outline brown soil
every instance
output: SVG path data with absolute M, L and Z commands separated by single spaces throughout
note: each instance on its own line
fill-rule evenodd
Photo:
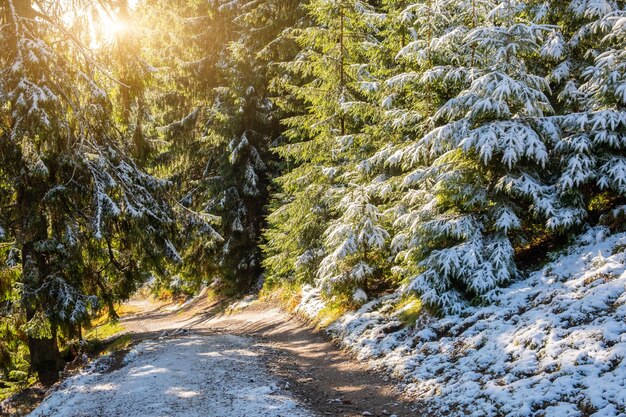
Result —
M 48 388 L 40 383 L 34 385 L 24 389 L 11 397 L 10 401 L 6 401 L 0 409 L 0 416 L 21 416 L 30 413 L 44 398 Z

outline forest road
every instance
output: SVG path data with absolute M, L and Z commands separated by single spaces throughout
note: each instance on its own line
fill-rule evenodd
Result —
M 379 416 L 419 416 L 417 412 L 388 378 L 358 363 L 327 340 L 326 336 L 275 306 L 263 302 L 243 303 L 241 310 L 225 313 L 222 306 L 204 297 L 197 298 L 177 309 L 157 304 L 144 298 L 133 299 L 128 304 L 135 313 L 122 317 L 121 322 L 137 342 L 124 358 L 114 365 L 96 362 L 90 371 L 68 379 L 30 415 L 34 417 L 54 416 L 127 417 L 161 416 L 210 417 L 292 417 L 327 416 L 355 417 L 364 415 Z

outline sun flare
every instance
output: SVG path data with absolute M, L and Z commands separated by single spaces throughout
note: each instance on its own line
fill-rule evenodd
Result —
M 125 21 L 116 16 L 109 15 L 101 12 L 98 18 L 91 21 L 91 44 L 92 48 L 98 48 L 104 45 L 114 42 L 121 37 L 123 37 L 130 29 L 130 25 Z
M 103 32 L 105 36 L 111 39 L 126 32 L 129 28 L 127 23 L 121 20 L 113 19 L 108 22 L 104 22 L 102 26 Z

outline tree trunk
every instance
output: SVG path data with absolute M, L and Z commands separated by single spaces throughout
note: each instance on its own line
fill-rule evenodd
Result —
M 17 215 L 16 222 L 19 228 L 16 244 L 21 248 L 22 264 L 22 273 L 21 280 L 23 285 L 22 304 L 25 310 L 27 320 L 33 319 L 36 315 L 46 311 L 48 295 L 43 293 L 46 289 L 42 287 L 47 277 L 48 269 L 46 257 L 37 248 L 37 243 L 48 240 L 48 225 L 44 207 L 42 201 L 47 189 L 45 180 L 38 175 L 32 175 L 22 163 L 17 171 L 20 178 L 16 191 Z M 52 337 L 40 339 L 28 336 L 28 346 L 30 353 L 30 371 L 38 374 L 39 379 L 43 382 L 52 382 L 58 380 L 58 371 L 64 368 L 64 362 L 61 357 L 57 342 L 57 323 L 51 322 L 51 329 Z M 15 29 L 19 18 L 33 18 L 39 13 L 32 8 L 32 0 L 8 0 L 8 7 L 1 7 L 5 12 L 5 18 L 11 31 L 7 45 L 9 57 L 14 56 L 18 50 L 18 34 Z M 15 132 L 20 135 L 25 132 Z
M 59 372 L 64 368 L 65 363 L 60 354 L 57 342 L 57 331 L 56 326 L 52 325 L 52 337 L 40 339 L 28 336 L 28 344 L 30 355 L 30 368 L 31 372 L 36 372 L 39 380 L 45 385 L 51 385 L 59 379 Z M 34 315 L 34 310 L 30 309 L 27 313 L 27 319 L 30 320 Z
M 22 281 L 25 288 L 22 294 L 22 299 L 26 312 L 26 318 L 28 322 L 35 317 L 37 313 L 45 311 L 46 294 L 42 294 L 40 289 L 46 278 L 47 272 L 47 262 L 45 256 L 36 249 L 36 243 L 47 240 L 48 236 L 48 229 L 44 209 L 41 205 L 41 198 L 36 191 L 38 187 L 26 180 L 24 185 L 18 189 L 17 198 L 20 210 L 21 222 L 20 240 L 22 252 Z M 58 372 L 63 369 L 65 363 L 60 354 L 57 342 L 57 323 L 51 322 L 51 328 L 52 338 L 36 338 L 28 335 L 28 344 L 30 355 L 30 370 L 37 373 L 41 382 L 48 384 L 58 381 Z

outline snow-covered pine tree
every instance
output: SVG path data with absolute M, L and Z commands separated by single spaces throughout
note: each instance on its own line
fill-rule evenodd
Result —
M 282 121 L 290 128 L 285 134 L 287 141 L 276 148 L 276 152 L 287 162 L 287 172 L 277 180 L 281 190 L 275 196 L 268 222 L 265 266 L 269 283 L 286 282 L 330 283 L 346 258 L 329 254 L 342 252 L 340 248 L 350 244 L 352 233 L 358 233 L 358 215 L 344 217 L 343 221 L 357 223 L 349 226 L 338 219 L 351 202 L 346 200 L 340 205 L 343 196 L 352 192 L 348 179 L 367 142 L 361 129 L 370 117 L 362 82 L 368 81 L 365 54 L 368 45 L 375 47 L 377 41 L 372 35 L 381 16 L 366 2 L 358 0 L 314 0 L 306 5 L 311 24 L 301 30 L 297 38 L 301 49 L 295 60 L 284 64 L 286 73 L 275 82 L 284 95 L 278 102 L 285 111 L 294 115 Z M 355 251 L 366 250 L 365 246 L 344 253 L 359 257 Z M 354 289 L 353 285 L 343 280 L 342 286 Z M 322 271 L 319 267 L 323 257 L 327 257 Z M 335 228 L 342 228 L 346 233 L 335 233 Z
M 347 184 L 347 191 L 336 207 L 342 214 L 339 218 L 331 222 L 325 233 L 324 245 L 329 254 L 322 259 L 319 266 L 317 284 L 328 293 L 339 291 L 350 294 L 355 302 L 359 303 L 367 300 L 367 290 L 376 289 L 381 284 L 380 280 L 381 270 L 386 264 L 389 233 L 381 224 L 382 215 L 372 202 L 371 191 L 364 187 L 352 184 Z
M 621 209 L 612 214 L 611 211 L 624 203 L 626 165 L 623 154 L 625 143 L 624 87 L 626 70 L 623 51 L 624 39 L 624 17 L 626 3 L 618 1 L 598 0 L 574 0 L 567 2 L 544 2 L 534 8 L 538 18 L 545 22 L 560 25 L 558 30 L 553 31 L 541 55 L 554 63 L 549 78 L 557 93 L 558 113 L 551 119 L 560 129 L 559 141 L 555 148 L 555 155 L 560 163 L 557 190 L 563 201 L 595 222 L 601 214 L 618 215 Z
M 551 231 L 569 227 L 582 219 L 580 211 L 561 205 L 554 186 L 546 182 L 542 171 L 547 167 L 549 146 L 557 139 L 557 128 L 544 117 L 553 111 L 548 97 L 549 87 L 542 75 L 533 72 L 532 63 L 541 53 L 540 40 L 550 28 L 524 21 L 524 4 L 514 1 L 504 0 L 496 2 L 493 7 L 470 8 L 468 28 L 463 45 L 465 55 L 461 61 L 452 65 L 437 66 L 426 72 L 424 78 L 452 86 L 455 96 L 438 109 L 433 118 L 436 127 L 422 137 L 415 151 L 432 161 L 425 169 L 414 172 L 407 179 L 428 194 L 412 222 L 414 230 L 409 239 L 416 252 L 408 261 L 419 262 L 408 288 L 418 292 L 425 303 L 449 311 L 458 311 L 467 297 L 475 297 L 514 278 L 517 270 L 513 258 L 516 244 L 523 243 L 524 231 L 545 221 Z
M 494 4 L 484 1 L 453 2 L 434 0 L 425 0 L 417 2 L 391 2 L 386 6 L 387 18 L 384 45 L 395 46 L 390 52 L 394 60 L 384 82 L 380 83 L 379 100 L 381 117 L 374 130 L 378 129 L 385 138 L 378 146 L 378 152 L 360 164 L 361 171 L 368 173 L 373 180 L 367 188 L 375 189 L 386 203 L 382 206 L 395 222 L 391 250 L 395 253 L 394 270 L 399 277 L 409 276 L 416 271 L 416 259 L 423 257 L 420 227 L 425 220 L 424 209 L 433 200 L 432 183 L 421 174 L 435 159 L 424 150 L 423 142 L 417 140 L 433 128 L 435 111 L 462 85 L 462 79 L 452 77 L 442 82 L 439 75 L 451 68 L 464 64 L 466 57 L 474 53 L 472 47 L 465 43 L 464 39 L 470 29 L 478 25 Z
M 12 305 L 14 314 L 24 314 L 27 323 L 21 328 L 27 333 L 31 367 L 42 377 L 56 378 L 56 372 L 62 365 L 56 337 L 59 328 L 71 335 L 103 304 L 112 308 L 114 302 L 131 294 L 164 255 L 174 252 L 164 233 L 173 221 L 168 208 L 159 195 L 167 184 L 141 171 L 123 152 L 125 139 L 111 122 L 112 108 L 108 93 L 115 82 L 95 53 L 87 48 L 88 39 L 79 37 L 87 31 L 67 27 L 69 3 L 57 3 L 51 8 L 33 8 L 30 1 L 7 0 L 0 3 L 0 38 L 4 49 L 0 57 L 0 96 L 4 104 L 0 107 L 0 184 L 2 240 L 11 245 L 4 261 L 7 269 L 20 268 L 15 274 L 20 300 Z M 75 15 L 93 6 L 90 2 L 71 2 Z M 115 8 L 105 1 L 97 7 L 110 7 L 109 12 L 115 13 Z
M 387 35 L 387 42 L 395 37 L 395 49 L 391 51 L 395 63 L 388 77 L 381 83 L 380 106 L 381 117 L 379 125 L 387 138 L 372 157 L 360 163 L 364 172 L 379 173 L 374 179 L 386 196 L 387 202 L 385 208 L 395 220 L 395 234 L 392 244 L 393 252 L 397 254 L 396 263 L 403 258 L 409 259 L 417 248 L 414 243 L 415 226 L 420 223 L 419 209 L 431 199 L 430 189 L 417 180 L 419 173 L 433 160 L 423 153 L 422 144 L 416 140 L 434 127 L 432 117 L 437 108 L 449 97 L 449 90 L 455 91 L 455 80 L 443 84 L 432 77 L 431 69 L 457 64 L 469 51 L 462 42 L 473 16 L 467 17 L 468 11 L 478 15 L 480 3 L 465 4 L 435 0 L 412 2 L 404 4 L 392 1 L 388 7 L 388 27 L 395 28 L 395 34 Z
M 215 90 L 215 97 L 206 126 L 208 136 L 214 138 L 216 158 L 212 160 L 216 171 L 211 184 L 213 196 L 207 204 L 208 211 L 221 217 L 220 231 L 225 240 L 219 255 L 220 276 L 240 290 L 246 288 L 257 280 L 261 272 L 261 251 L 259 247 L 269 193 L 269 183 L 275 169 L 275 157 L 269 150 L 272 142 L 280 136 L 283 129 L 279 123 L 277 115 L 278 109 L 270 99 L 269 85 L 278 68 L 273 62 L 291 58 L 295 48 L 282 35 L 301 18 L 302 12 L 298 1 L 254 1 L 246 0 L 227 4 L 233 10 L 232 29 L 235 35 L 222 55 L 223 84 Z
M 591 146 L 590 152 L 595 156 L 595 178 L 597 187 L 601 190 L 610 190 L 613 195 L 618 194 L 623 205 L 626 194 L 626 156 L 624 152 L 626 143 L 626 2 L 615 1 L 606 5 L 604 12 L 606 12 L 590 25 L 590 31 L 600 36 L 601 52 L 595 57 L 593 65 L 586 69 L 583 75 L 586 79 L 586 83 L 580 89 L 590 97 L 590 107 L 585 121 L 583 116 L 574 114 L 565 118 L 565 126 L 569 128 L 585 124 L 585 132 L 589 134 Z

